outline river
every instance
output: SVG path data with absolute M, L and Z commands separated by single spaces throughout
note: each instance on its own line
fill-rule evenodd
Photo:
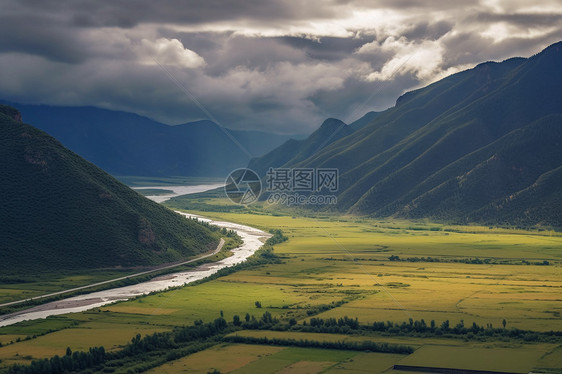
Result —
M 157 189 L 170 191 L 174 192 L 170 194 L 166 194 L 151 196 L 145 196 L 148 198 L 156 202 L 161 203 L 171 198 L 182 195 L 188 194 L 192 194 L 212 190 L 224 186 L 224 182 L 219 184 L 192 185 L 182 186 L 162 186 L 140 187 L 131 187 L 136 190 L 150 189 L 148 190 Z
M 271 235 L 261 230 L 247 226 L 223 221 L 215 221 L 198 216 L 177 212 L 188 217 L 196 217 L 201 220 L 224 228 L 235 230 L 242 239 L 244 244 L 232 251 L 233 255 L 219 261 L 202 265 L 188 271 L 175 273 L 155 278 L 149 281 L 134 285 L 110 289 L 72 297 L 44 304 L 18 312 L 6 315 L 0 316 L 0 327 L 17 323 L 22 321 L 39 319 L 55 315 L 80 312 L 99 307 L 119 301 L 123 301 L 152 292 L 165 290 L 170 287 L 181 286 L 207 277 L 217 272 L 221 269 L 241 263 L 254 253 L 263 243 Z

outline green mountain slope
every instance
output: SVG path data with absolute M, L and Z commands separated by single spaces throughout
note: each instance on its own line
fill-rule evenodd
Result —
M 323 124 L 318 129 L 305 139 L 301 140 L 290 139 L 277 148 L 261 157 L 250 160 L 249 168 L 257 172 L 260 177 L 264 177 L 267 171 L 270 167 L 277 168 L 286 165 L 293 165 L 310 157 L 317 153 L 330 144 L 340 139 L 349 135 L 353 132 L 352 128 L 338 119 L 330 118 L 323 122 Z
M 58 141 L 41 131 L 18 121 L 18 113 L 6 106 L 0 106 L 0 203 L 2 207 L 0 211 L 0 272 L 4 274 L 60 269 L 69 270 L 96 268 L 145 266 L 177 261 L 213 248 L 220 238 L 207 228 L 189 220 L 143 197 L 101 170 L 62 146 Z
M 350 128 L 356 131 L 372 122 L 377 116 L 381 114 L 381 112 L 376 112 L 372 111 L 367 113 L 362 117 L 355 121 L 349 124 Z
M 531 58 L 513 58 L 500 63 L 488 62 L 449 77 L 423 88 L 405 94 L 398 99 L 395 107 L 379 114 L 369 123 L 303 161 L 287 164 L 294 167 L 336 167 L 340 169 L 340 189 L 336 209 L 345 212 L 375 216 L 424 217 L 460 222 L 562 226 L 559 213 L 562 188 L 556 188 L 554 182 L 560 173 L 555 170 L 562 165 L 562 156 L 557 150 L 561 126 L 562 97 L 562 43 L 557 43 Z M 537 197 L 538 191 L 544 191 L 545 197 Z

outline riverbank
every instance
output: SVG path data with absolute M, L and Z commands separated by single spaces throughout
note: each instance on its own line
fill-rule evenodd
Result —
M 241 246 L 232 250 L 233 255 L 214 263 L 205 264 L 197 267 L 192 270 L 170 274 L 164 277 L 158 277 L 149 281 L 129 286 L 110 289 L 81 295 L 40 305 L 35 307 L 0 317 L 0 327 L 14 324 L 22 321 L 45 318 L 54 315 L 80 312 L 116 302 L 126 300 L 153 292 L 162 291 L 172 287 L 182 286 L 205 278 L 226 267 L 232 266 L 244 261 L 256 251 L 270 235 L 264 231 L 248 226 L 222 221 L 214 221 L 203 217 L 181 212 L 177 212 L 187 217 L 198 219 L 227 229 L 236 231 L 243 241 Z

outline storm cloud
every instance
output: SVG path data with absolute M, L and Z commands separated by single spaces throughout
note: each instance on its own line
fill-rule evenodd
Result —
M 211 117 L 227 127 L 238 129 L 258 129 L 283 133 L 309 133 L 329 116 L 351 122 L 371 110 L 382 110 L 392 106 L 400 94 L 488 60 L 501 60 L 515 56 L 529 56 L 562 38 L 562 3 L 555 1 L 492 0 L 488 1 L 352 0 L 273 1 L 251 0 L 130 1 L 4 0 L 0 6 L 0 99 L 25 103 L 60 105 L 89 105 L 135 112 L 173 125 Z

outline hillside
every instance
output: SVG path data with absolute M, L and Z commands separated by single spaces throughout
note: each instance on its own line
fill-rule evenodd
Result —
M 306 159 L 328 145 L 352 133 L 354 129 L 337 119 L 331 118 L 324 121 L 322 125 L 318 129 L 305 139 L 300 140 L 290 139 L 280 146 L 265 155 L 261 157 L 250 160 L 248 167 L 256 172 L 260 176 L 264 176 L 270 167 L 276 168 L 286 165 L 292 165 Z
M 113 175 L 124 176 L 224 176 L 234 169 L 245 166 L 252 156 L 260 156 L 280 145 L 290 137 L 257 131 L 239 131 L 227 130 L 210 121 L 200 121 L 171 126 L 132 113 L 89 107 L 60 107 L 40 105 L 28 105 L 7 103 L 24 113 L 23 119 L 54 137 L 71 150 Z
M 342 212 L 380 217 L 429 218 L 460 223 L 476 222 L 489 224 L 562 226 L 560 214 L 562 191 L 559 182 L 562 160 L 562 69 L 562 42 L 551 46 L 531 58 L 513 58 L 500 63 L 490 62 L 481 64 L 472 69 L 455 74 L 428 86 L 405 94 L 397 100 L 395 107 L 379 114 L 369 123 L 304 160 L 286 164 L 292 167 L 335 167 L 340 169 L 340 187 L 336 209 Z
M 362 128 L 367 125 L 371 122 L 383 112 L 376 112 L 372 111 L 367 113 L 363 116 L 357 120 L 349 124 L 350 128 L 356 131 Z
M 29 125 L 19 122 L 21 115 L 11 107 L 0 106 L 0 174 L 2 178 L 0 185 L 0 227 L 0 271 L 1 275 L 34 273 L 48 271 L 119 267 L 147 266 L 176 261 L 207 251 L 218 243 L 219 237 L 207 228 L 189 220 L 143 197 L 98 168 L 65 148 L 51 136 Z

